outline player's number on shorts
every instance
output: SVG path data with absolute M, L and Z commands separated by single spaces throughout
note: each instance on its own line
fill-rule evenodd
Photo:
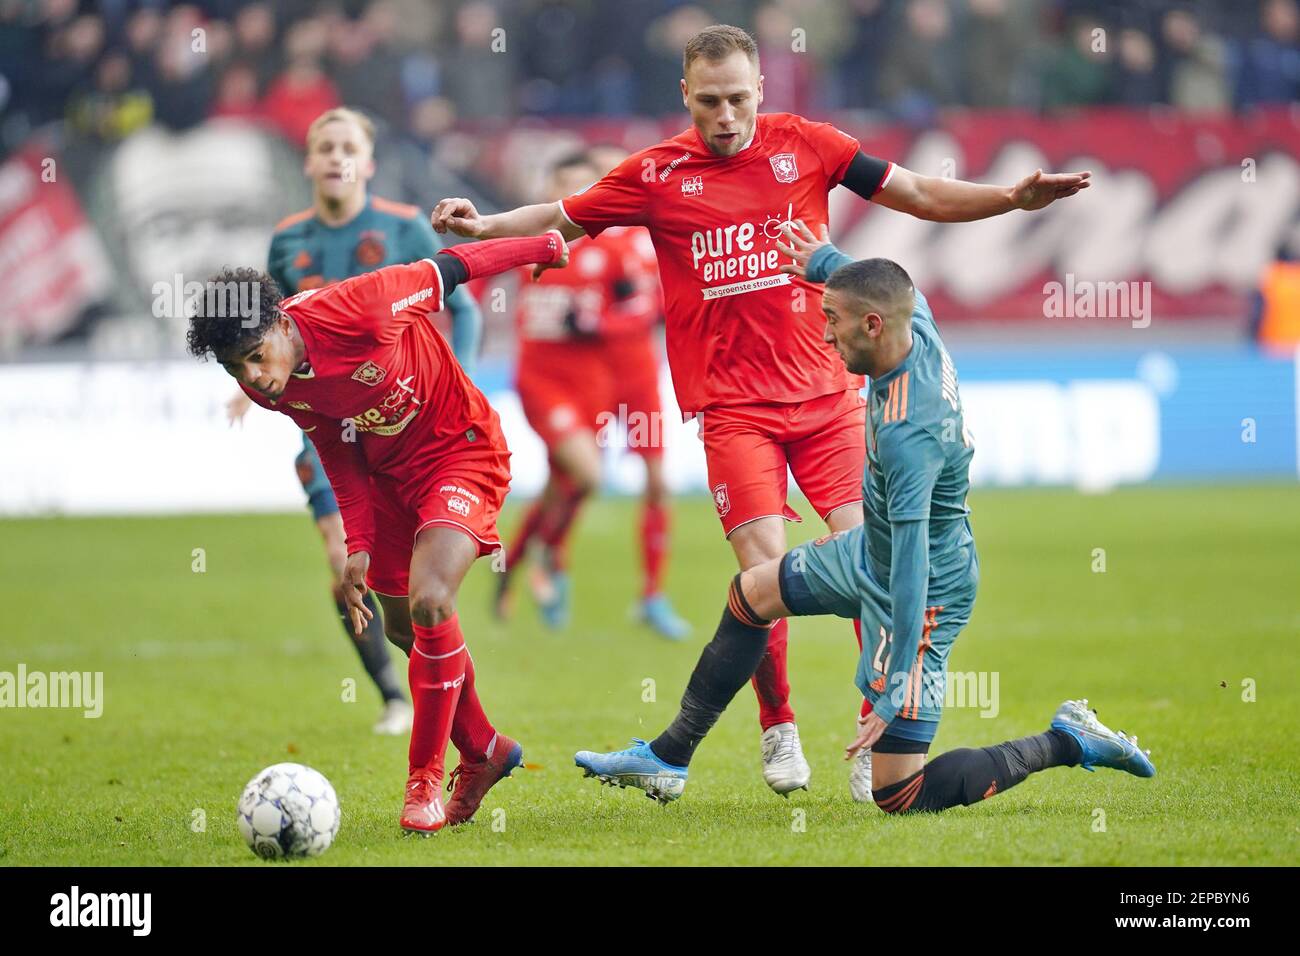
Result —
M 880 639 L 877 645 L 876 653 L 873 662 L 873 667 L 876 672 L 882 674 L 888 673 L 889 657 L 885 652 L 892 635 L 887 634 L 884 628 L 880 627 Z M 884 664 L 882 668 L 881 659 L 884 654 Z

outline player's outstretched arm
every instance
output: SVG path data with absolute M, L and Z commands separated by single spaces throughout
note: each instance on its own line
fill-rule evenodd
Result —
M 922 176 L 897 165 L 886 186 L 871 198 L 880 205 L 930 221 L 945 222 L 967 222 L 1003 214 L 1016 209 L 1031 210 L 1041 209 L 1059 199 L 1067 198 L 1090 186 L 1091 171 L 1072 173 L 1045 173 L 1040 169 L 1011 187 L 977 184 L 959 180 Z
M 566 218 L 559 203 L 548 203 L 523 206 L 506 212 L 485 216 L 481 215 L 471 201 L 465 198 L 449 198 L 440 200 L 431 213 L 431 223 L 435 231 L 441 234 L 448 232 L 468 238 L 487 239 L 541 235 L 549 230 L 558 230 L 568 241 L 585 235 L 584 230 Z
M 461 283 L 476 278 L 494 275 L 533 263 L 536 272 L 550 268 L 562 268 L 568 264 L 569 250 L 566 242 L 559 230 L 552 229 L 537 237 L 509 238 L 462 244 L 445 249 L 432 258 L 442 277 L 444 292 L 448 294 Z

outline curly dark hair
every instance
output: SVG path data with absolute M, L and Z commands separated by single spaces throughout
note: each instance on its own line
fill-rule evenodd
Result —
M 217 357 L 242 354 L 260 343 L 280 313 L 281 290 L 271 276 L 254 268 L 225 268 L 204 282 L 204 294 L 195 301 L 186 337 L 189 353 L 203 359 L 210 353 Z

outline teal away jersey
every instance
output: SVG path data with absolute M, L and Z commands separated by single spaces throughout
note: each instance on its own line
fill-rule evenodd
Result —
M 430 258 L 444 247 L 419 208 L 369 195 L 365 207 L 353 220 L 336 228 L 324 224 L 310 208 L 285 218 L 275 229 L 268 258 L 268 271 L 285 296 L 362 274 L 390 265 Z M 446 300 L 451 319 L 453 349 L 462 366 L 472 374 L 482 320 L 477 306 L 467 288 L 457 287 Z
M 926 298 L 917 290 L 912 318 L 913 347 L 904 363 L 870 385 L 866 435 L 867 453 L 862 492 L 866 509 L 868 556 L 875 576 L 887 588 L 901 569 L 891 569 L 892 522 L 920 520 L 928 523 L 928 584 L 925 604 L 930 606 L 971 602 L 978 573 L 973 538 L 968 519 L 969 466 L 974 448 L 965 424 L 955 368 L 941 340 Z

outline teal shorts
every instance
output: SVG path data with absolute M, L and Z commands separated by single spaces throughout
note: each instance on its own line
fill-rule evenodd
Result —
M 779 579 L 782 601 L 794 616 L 831 615 L 860 620 L 863 644 L 855 680 L 860 691 L 874 705 L 888 692 L 897 707 L 896 717 L 890 724 L 886 736 L 927 743 L 933 739 L 943 710 L 948 655 L 954 640 L 968 621 L 974 600 L 974 587 L 965 595 L 928 607 L 917 659 L 907 673 L 896 675 L 893 687 L 887 687 L 892 626 L 890 595 L 873 572 L 867 552 L 866 528 L 860 525 L 791 549 L 781 560 Z

